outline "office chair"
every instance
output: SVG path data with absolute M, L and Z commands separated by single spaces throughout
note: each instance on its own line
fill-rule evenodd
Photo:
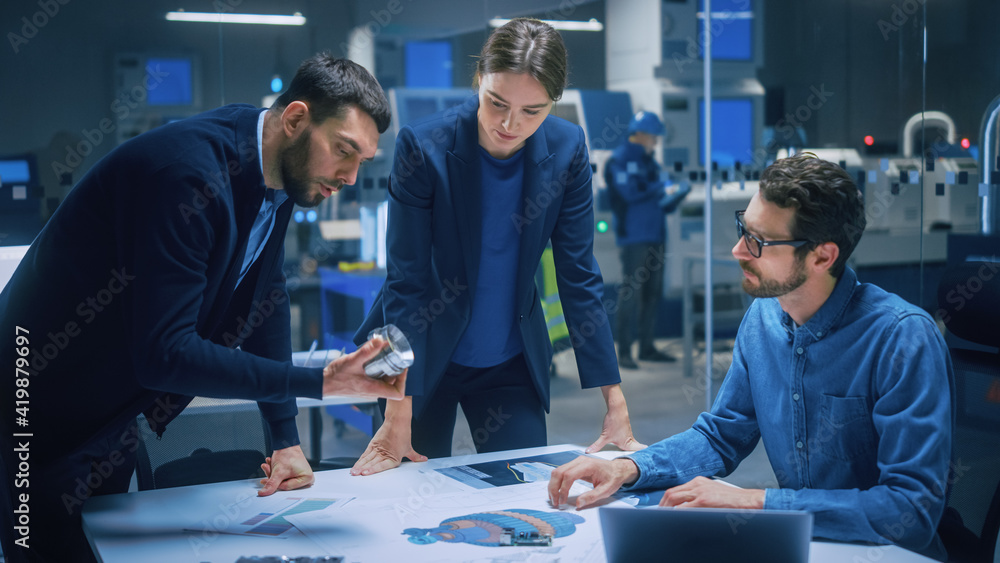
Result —
M 194 399 L 181 415 L 169 423 L 162 437 L 158 438 L 141 414 L 137 421 L 140 440 L 138 449 L 136 475 L 139 490 L 159 489 L 172 487 L 265 477 L 260 465 L 271 452 L 269 434 L 255 402 L 199 398 Z
M 993 562 L 1000 528 L 1000 351 L 1000 330 L 996 327 L 1000 316 L 1000 263 L 976 261 L 958 263 L 946 270 L 938 287 L 939 312 L 948 330 L 947 340 L 955 374 L 956 396 L 956 424 L 954 432 L 954 465 L 948 504 L 939 532 L 948 549 L 949 560 L 958 563 Z

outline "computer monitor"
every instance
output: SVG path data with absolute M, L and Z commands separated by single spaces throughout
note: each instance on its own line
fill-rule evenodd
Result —
M 33 163 L 30 157 L 25 156 L 21 157 L 9 157 L 0 159 L 0 185 L 6 184 L 10 185 L 15 184 L 26 184 L 31 181 L 33 174 Z
M 0 155 L 0 246 L 8 246 L 29 244 L 42 228 L 41 208 L 42 191 L 38 181 L 35 156 L 31 154 Z
M 393 118 L 392 125 L 398 134 L 398 128 L 421 118 L 466 102 L 474 92 L 467 88 L 446 88 L 440 89 L 418 88 L 393 88 L 387 92 L 391 106 Z
M 570 103 L 559 101 L 554 104 L 551 111 L 551 115 L 562 118 L 574 124 L 579 125 L 581 124 L 580 112 L 578 106 L 574 103 Z
M 200 59 L 197 55 L 141 53 L 122 53 L 115 56 L 113 67 L 114 89 L 116 99 L 112 108 L 116 113 L 126 116 L 152 110 L 161 115 L 174 115 L 185 116 L 201 109 L 201 78 Z
M 712 100 L 712 161 L 718 163 L 720 167 L 731 167 L 737 162 L 748 162 L 753 160 L 754 152 L 754 100 L 749 97 L 738 97 L 736 98 L 716 98 Z M 703 97 L 699 102 L 699 163 L 704 163 L 704 139 L 705 135 L 704 118 L 705 103 Z
M 755 17 L 753 0 L 713 0 L 711 4 L 712 18 L 712 59 L 718 61 L 752 61 L 754 54 L 754 31 Z M 698 15 L 698 32 L 701 33 L 704 27 L 704 0 L 699 0 Z M 698 42 L 699 50 L 699 58 L 704 58 L 704 47 L 702 42 Z
M 405 45 L 405 64 L 406 88 L 451 88 L 453 84 L 452 67 L 452 47 L 450 41 L 408 41 Z
M 194 102 L 194 72 L 192 59 L 187 57 L 148 57 L 145 64 L 145 84 L 149 85 L 147 104 L 151 106 L 191 106 Z

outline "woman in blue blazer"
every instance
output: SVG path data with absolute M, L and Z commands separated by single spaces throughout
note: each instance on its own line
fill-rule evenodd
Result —
M 534 277 L 542 253 L 551 239 L 560 295 L 584 388 L 601 387 L 608 408 L 600 437 L 587 449 L 594 452 L 610 442 L 628 451 L 645 447 L 633 438 L 619 375 L 612 336 L 602 298 L 603 282 L 593 252 L 593 201 L 590 164 L 582 129 L 548 114 L 566 85 L 566 49 L 558 32 L 540 21 L 520 18 L 492 32 L 480 55 L 474 82 L 479 93 L 460 106 L 403 127 L 397 139 L 389 190 L 387 279 L 357 338 L 360 343 L 372 329 L 391 322 L 403 330 L 415 351 L 415 364 L 408 370 L 407 399 L 387 404 L 384 424 L 351 472 L 367 475 L 397 466 L 404 457 L 415 461 L 450 455 L 457 409 L 461 405 L 478 452 L 546 445 L 545 411 L 549 408 L 549 372 L 552 350 Z

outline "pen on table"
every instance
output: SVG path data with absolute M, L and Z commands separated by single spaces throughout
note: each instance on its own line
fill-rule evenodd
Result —
M 310 347 L 306 358 L 303 364 L 304 367 L 309 367 L 309 362 L 318 345 L 318 340 L 314 340 Z
M 198 533 L 205 534 L 205 533 L 233 535 L 245 537 L 265 537 L 263 536 L 240 531 L 220 530 L 210 529 L 212 530 L 189 528 L 182 528 L 181 533 Z M 265 536 L 270 539 L 279 539 L 284 540 L 288 539 L 288 536 Z
M 658 491 L 651 491 L 640 493 L 635 493 L 628 496 L 637 499 L 636 507 L 658 506 L 665 492 L 663 489 Z

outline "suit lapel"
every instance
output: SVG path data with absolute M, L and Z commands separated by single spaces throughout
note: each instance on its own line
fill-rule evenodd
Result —
M 207 326 L 216 327 L 225 322 L 224 316 L 230 305 L 237 283 L 246 251 L 250 232 L 262 204 L 266 190 L 256 150 L 251 153 L 240 151 L 240 174 L 230 174 L 230 182 L 234 222 L 237 236 L 229 264 L 224 277 L 220 281 L 217 294 L 213 303 Z M 260 111 L 250 111 L 237 122 L 236 128 L 237 138 L 241 140 L 240 147 L 244 144 L 256 147 L 257 138 L 256 129 Z
M 224 288 L 232 292 L 239 277 L 250 236 L 250 231 L 264 201 L 264 193 L 268 190 L 264 183 L 264 176 L 260 170 L 261 166 L 257 159 L 257 150 L 251 153 L 240 151 L 241 174 L 232 175 L 233 205 L 237 235 L 235 255 L 227 273 Z M 252 146 L 257 147 L 257 119 L 260 114 L 254 113 L 254 119 L 241 123 L 237 133 L 239 139 Z
M 540 128 L 529 138 L 525 147 L 524 174 L 524 183 L 522 191 L 520 216 L 515 218 L 517 231 L 520 239 L 517 296 L 525 295 L 528 282 L 533 283 L 542 249 L 548 241 L 543 238 L 545 220 L 551 206 L 557 199 L 558 194 L 552 178 L 553 174 L 552 166 L 554 154 L 549 151 L 543 127 Z
M 479 152 L 477 112 L 472 112 L 470 117 L 462 113 L 458 114 L 455 146 L 446 154 L 448 186 L 460 234 L 458 243 L 462 250 L 468 283 L 469 287 L 475 288 L 478 278 L 482 240 L 482 191 L 481 164 Z

